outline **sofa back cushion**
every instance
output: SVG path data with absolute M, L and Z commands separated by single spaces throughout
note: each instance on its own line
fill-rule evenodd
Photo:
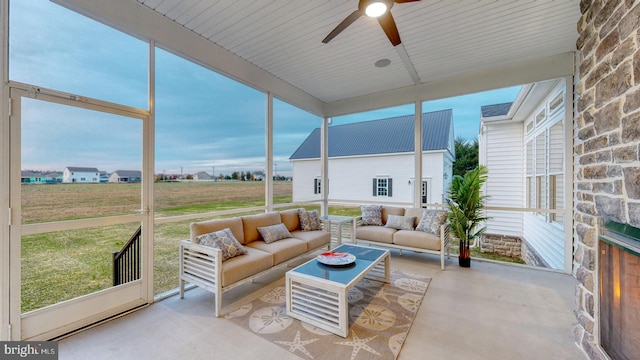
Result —
M 405 216 L 413 217 L 415 218 L 414 225 L 414 230 L 416 226 L 417 227 L 422 217 L 424 210 L 425 209 L 419 208 L 405 208 Z
M 300 229 L 300 221 L 298 211 L 301 209 L 291 209 L 280 211 L 280 218 L 282 223 L 287 227 L 288 231 L 294 231 Z
M 241 244 L 245 244 L 244 239 L 243 223 L 241 219 L 237 217 L 233 218 L 225 219 L 217 219 L 199 222 L 190 223 L 190 240 L 197 243 L 196 237 L 205 234 L 229 228 L 234 236 Z
M 261 214 L 244 216 L 241 217 L 243 226 L 244 238 L 245 244 L 248 244 L 254 241 L 263 240 L 261 235 L 257 228 L 262 227 L 273 225 L 281 223 L 280 212 L 270 212 Z
M 405 215 L 404 208 L 387 206 L 383 206 L 382 209 L 382 220 L 383 224 L 387 224 L 388 216 L 390 215 L 394 215 L 401 216 Z

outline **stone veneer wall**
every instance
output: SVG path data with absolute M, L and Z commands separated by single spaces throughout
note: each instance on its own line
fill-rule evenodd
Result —
M 481 237 L 481 253 L 494 253 L 499 255 L 517 258 L 521 258 L 522 243 L 521 239 L 517 237 L 495 234 L 485 234 Z
M 577 25 L 579 36 L 577 43 L 575 90 L 576 100 L 574 131 L 574 247 L 573 272 L 579 283 L 576 289 L 576 316 L 578 321 L 574 331 L 576 341 L 593 360 L 603 358 L 597 347 L 594 290 L 597 290 L 595 267 L 597 252 L 598 219 L 610 219 L 640 227 L 640 50 L 640 0 L 580 0 L 581 17 Z

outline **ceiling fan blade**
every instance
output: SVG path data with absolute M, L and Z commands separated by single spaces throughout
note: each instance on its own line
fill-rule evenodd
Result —
M 394 47 L 400 44 L 401 42 L 400 36 L 393 17 L 390 12 L 388 12 L 378 18 L 378 21 L 386 34 L 390 41 Z
M 323 43 L 327 43 L 363 15 L 363 11 L 357 10 L 352 13 L 333 29 L 322 41 Z
M 395 0 L 395 3 L 404 3 L 411 2 L 422 1 L 420 0 Z

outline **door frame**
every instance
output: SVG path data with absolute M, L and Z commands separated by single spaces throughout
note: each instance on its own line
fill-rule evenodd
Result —
M 8 87 L 10 105 L 9 126 L 9 223 L 9 289 L 8 300 L 9 304 L 8 335 L 9 340 L 48 340 L 153 301 L 153 249 L 152 245 L 153 217 L 150 211 L 152 198 L 153 175 L 152 152 L 151 145 L 153 141 L 150 124 L 151 112 L 121 105 L 36 87 L 20 83 L 12 82 Z M 141 211 L 137 214 L 22 225 L 21 220 L 21 181 L 20 177 L 21 165 L 21 98 L 29 98 L 84 109 L 122 116 L 142 121 L 142 170 Z M 141 241 L 141 279 L 125 284 L 91 293 L 25 313 L 21 313 L 21 236 L 25 235 L 52 231 L 78 229 L 93 226 L 104 226 L 139 222 L 143 229 Z

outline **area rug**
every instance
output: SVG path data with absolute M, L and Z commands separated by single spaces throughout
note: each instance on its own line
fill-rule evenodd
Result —
M 349 332 L 346 339 L 287 316 L 285 305 L 285 287 L 282 283 L 255 300 L 227 314 L 225 318 L 304 359 L 349 359 L 353 360 L 364 359 L 396 359 L 400 351 L 429 285 L 429 278 L 392 270 L 390 284 L 366 279 L 361 280 L 349 293 Z

